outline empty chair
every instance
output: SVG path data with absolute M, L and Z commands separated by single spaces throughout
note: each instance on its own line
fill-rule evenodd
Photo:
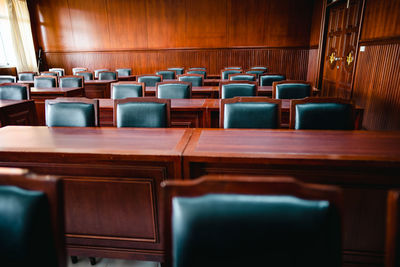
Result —
M 83 79 L 84 81 L 84 77 L 82 76 L 78 76 L 74 75 L 76 76 L 68 76 L 60 77 L 59 80 L 59 87 L 64 88 L 78 87 L 82 87 L 84 86 Z
M 188 74 L 196 74 L 203 75 L 204 79 L 206 79 L 207 75 L 207 73 L 205 69 L 190 69 L 185 73 Z
M 155 86 L 157 82 L 161 82 L 163 79 L 161 75 L 141 75 L 137 76 L 137 81 L 145 83 L 145 86 L 148 87 L 155 87 Z
M 207 69 L 204 67 L 191 67 L 187 69 L 190 70 L 202 70 L 206 71 Z
M 75 75 L 78 75 L 84 77 L 84 81 L 94 80 L 94 73 L 92 72 L 86 71 L 82 71 L 80 72 L 76 72 Z
M 219 175 L 184 181 L 168 180 L 161 183 L 164 192 L 165 214 L 166 266 L 183 267 L 189 266 L 194 267 L 206 266 L 211 267 L 231 266 L 235 267 L 244 266 L 317 267 L 323 266 L 336 267 L 342 266 L 341 255 L 342 232 L 341 227 L 341 191 L 336 186 L 310 185 L 286 177 L 240 177 Z
M 268 70 L 268 68 L 263 66 L 253 66 L 255 67 L 251 67 L 250 70 L 261 70 L 265 72 L 269 71 Z
M 312 95 L 312 87 L 310 82 L 298 81 L 281 81 L 279 82 L 273 82 L 273 89 L 272 94 L 273 98 L 280 99 L 298 99 L 302 98 L 309 97 Z
M 144 83 L 134 82 L 128 81 L 130 82 L 124 82 L 112 83 L 111 86 L 111 98 L 114 99 L 122 99 L 132 97 L 143 97 L 145 94 L 145 85 Z
M 57 77 L 53 76 L 35 76 L 34 79 L 34 87 L 37 88 L 48 88 L 57 87 Z
M 108 71 L 110 70 L 108 69 L 96 69 L 98 70 L 94 70 L 95 78 L 98 78 L 99 72 Z
M 387 204 L 386 227 L 385 250 L 385 267 L 396 267 L 400 266 L 400 231 L 400 190 L 389 190 L 387 196 Z
M 246 74 L 240 73 L 238 74 L 231 74 L 228 76 L 228 80 L 233 81 L 256 81 L 256 75 L 254 74 Z
M 84 67 L 74 67 L 76 68 L 72 68 L 72 71 L 73 75 L 77 75 L 78 72 L 87 71 L 88 71 L 88 69 Z
M 333 130 L 354 130 L 354 106 L 349 101 L 335 98 L 304 98 L 306 99 L 291 100 L 290 121 L 290 128 L 295 129 L 310 129 Z
M 221 70 L 221 80 L 228 80 L 230 74 L 238 74 L 243 72 L 241 70 L 233 69 L 223 69 L 225 70 Z
M 42 75 L 40 76 L 53 76 L 57 77 L 59 76 L 59 72 L 44 71 L 44 72 L 39 73 Z
M 99 126 L 99 101 L 95 99 L 64 97 L 66 98 L 46 99 L 45 102 L 45 109 L 46 125 L 50 127 L 92 127 Z
M 7 83 L 16 83 L 16 78 L 15 76 L 5 75 L 0 75 L 0 84 Z
M 273 99 L 266 97 L 234 97 L 236 98 L 222 99 L 220 103 L 220 128 L 250 128 L 273 129 L 280 128 L 281 100 Z
M 266 72 L 263 70 L 248 70 L 247 69 L 246 74 L 255 74 L 257 78 L 258 79 L 260 75 L 262 75 Z
M 57 267 L 67 267 L 65 250 L 63 192 L 61 180 L 55 177 L 47 176 L 39 176 L 29 172 L 29 170 L 9 168 L 0 168 L 0 249 L 1 265 L 17 267 L 30 266 Z
M 273 82 L 278 81 L 282 81 L 286 80 L 286 76 L 282 74 L 270 73 L 266 74 L 264 74 L 260 76 L 259 77 L 260 86 L 272 86 Z
M 21 81 L 34 81 L 34 76 L 37 74 L 34 72 L 22 72 L 18 73 L 18 80 Z
M 5 100 L 25 100 L 30 99 L 30 91 L 28 87 L 28 86 L 22 84 L 16 83 L 6 83 L 0 85 L 0 99 Z
M 118 77 L 123 77 L 130 76 L 131 74 L 131 69 L 129 68 L 119 68 L 121 69 L 117 69 L 116 72 L 118 73 Z
M 191 98 L 192 92 L 192 84 L 188 82 L 178 81 L 169 81 L 165 82 L 161 82 L 156 84 L 156 97 L 160 98 L 173 99 L 186 99 Z
M 173 68 L 168 68 L 168 70 L 176 71 L 175 72 L 176 75 L 180 75 L 184 74 L 184 68 L 182 67 L 171 67 Z
M 102 71 L 98 73 L 98 80 L 117 80 L 118 78 L 118 76 L 116 72 L 110 71 Z
M 238 96 L 256 96 L 257 94 L 257 87 L 256 82 L 244 81 L 227 81 L 225 82 L 220 82 L 219 90 L 220 98 L 224 99 L 225 98 L 232 98 Z
M 223 69 L 227 70 L 231 69 L 238 70 L 242 70 L 242 67 L 232 66 L 230 67 L 226 67 Z
M 114 101 L 114 125 L 118 127 L 152 127 L 161 128 L 170 126 L 170 99 L 164 99 L 145 97 L 147 98 L 133 98 L 119 99 Z
M 156 73 L 157 75 L 161 75 L 163 79 L 164 80 L 168 79 L 170 80 L 175 79 L 175 72 L 171 70 L 160 70 L 162 71 L 157 71 Z
M 50 67 L 49 72 L 57 72 L 58 74 L 58 76 L 64 76 L 65 74 L 65 70 L 62 68 L 51 68 Z
M 192 87 L 199 87 L 203 86 L 204 82 L 203 78 L 204 76 L 200 74 L 183 74 L 177 76 L 178 81 L 183 81 L 192 83 Z

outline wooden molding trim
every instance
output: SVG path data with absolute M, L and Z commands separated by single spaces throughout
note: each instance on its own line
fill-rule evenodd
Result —
M 386 37 L 370 39 L 364 39 L 360 40 L 360 45 L 380 45 L 389 44 L 400 43 L 400 36 L 397 36 L 393 37 Z

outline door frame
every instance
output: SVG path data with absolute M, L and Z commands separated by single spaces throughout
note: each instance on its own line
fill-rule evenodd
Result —
M 317 61 L 318 59 L 317 69 L 316 86 L 322 90 L 322 84 L 324 61 L 324 57 L 326 45 L 326 41 L 327 41 L 325 37 L 328 31 L 329 15 L 330 8 L 334 7 L 340 3 L 344 3 L 351 0 L 338 0 L 331 2 L 333 0 L 323 0 L 323 6 L 322 10 L 323 10 L 321 21 L 320 36 L 319 41 L 318 52 L 318 56 Z M 351 100 L 353 96 L 353 92 L 355 76 L 357 68 L 358 58 L 360 46 L 360 41 L 362 29 L 364 18 L 365 5 L 367 0 L 360 0 L 361 7 L 359 11 L 359 17 L 360 19 L 359 24 L 359 28 L 357 36 L 355 53 L 354 60 L 354 65 L 352 75 L 350 88 L 351 92 Z

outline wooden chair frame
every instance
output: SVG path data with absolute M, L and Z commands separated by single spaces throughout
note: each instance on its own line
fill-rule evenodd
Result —
M 277 118 L 278 126 L 277 128 L 280 128 L 281 120 L 281 111 L 282 101 L 279 99 L 274 99 L 267 97 L 236 97 L 232 98 L 222 99 L 220 101 L 220 128 L 224 128 L 225 105 L 225 104 L 240 103 L 255 103 L 264 102 L 268 103 L 277 104 L 278 106 L 278 114 Z
M 310 87 L 310 96 L 314 95 L 313 94 L 313 87 L 311 82 L 304 81 L 300 80 L 283 80 L 285 81 L 273 82 L 272 98 L 276 98 L 276 86 L 280 84 L 302 84 L 309 85 Z
M 84 76 L 76 75 L 64 75 L 66 76 L 58 77 L 58 85 L 60 85 L 60 83 L 61 79 L 68 78 L 80 78 L 82 81 L 82 87 L 84 87 L 84 80 L 85 82 Z
M 47 78 L 50 77 L 54 79 L 55 81 L 55 87 L 58 87 L 58 76 L 42 75 L 38 76 L 36 76 L 34 77 L 34 81 L 37 79 L 42 79 L 43 77 Z
M 159 89 L 159 85 L 168 84 L 181 84 L 188 85 L 189 87 L 189 97 L 191 100 L 192 96 L 192 84 L 190 82 L 180 81 L 166 81 L 164 82 L 160 82 L 156 83 L 156 96 L 158 99 Z
M 198 77 L 202 77 L 201 87 L 202 86 L 204 86 L 204 76 L 200 74 L 180 74 L 182 75 L 177 75 L 177 77 L 176 77 L 179 82 L 179 78 L 182 77 L 192 77 L 190 76 Z
M 152 74 L 140 74 L 142 75 L 137 75 L 136 78 L 137 83 L 140 77 L 160 77 L 161 79 L 160 83 L 161 82 L 163 82 L 163 78 L 162 75 Z
M 97 73 L 99 74 L 98 75 L 97 79 L 99 79 L 101 73 L 115 73 L 116 76 L 114 80 L 118 80 L 118 72 L 114 71 L 101 71 Z
M 230 84 L 242 83 L 245 84 L 253 84 L 255 85 L 255 89 L 254 96 L 257 96 L 258 94 L 258 86 L 256 81 L 235 81 L 221 80 L 221 82 L 219 84 L 219 97 L 221 100 L 222 93 L 222 89 L 223 85 Z
M 115 99 L 114 101 L 113 118 L 113 123 L 116 128 L 117 124 L 117 108 L 118 104 L 122 104 L 132 102 L 153 102 L 157 103 L 166 104 L 166 112 L 167 118 L 166 127 L 170 128 L 171 124 L 171 100 L 169 99 L 161 99 L 154 97 L 138 97 L 136 98 Z
M 387 197 L 387 205 L 386 226 L 385 249 L 385 267 L 394 267 L 400 265 L 400 256 L 398 252 L 400 251 L 400 190 L 389 190 Z
M 285 78 L 284 82 L 285 81 L 288 81 L 286 80 L 286 76 L 285 74 L 277 73 L 263 73 L 265 74 L 261 74 L 258 79 L 259 79 L 259 84 L 261 87 L 261 77 L 265 75 L 272 75 L 270 76 L 277 75 L 284 76 Z
M 3 83 L 5 84 L 0 84 L 0 87 L 5 86 L 16 86 L 25 87 L 27 92 L 27 99 L 29 100 L 31 99 L 29 85 L 22 83 Z
M 299 99 L 294 99 L 290 101 L 290 119 L 289 128 L 294 130 L 295 126 L 296 111 L 295 109 L 297 104 L 318 103 L 330 103 L 347 104 L 351 105 L 351 110 L 352 108 L 351 115 L 352 125 L 353 125 L 355 129 L 355 110 L 354 105 L 351 101 L 343 99 L 338 98 L 326 97 L 305 97 L 307 98 Z
M 125 85 L 123 84 L 130 85 L 128 84 L 137 85 L 141 85 L 142 87 L 142 97 L 146 96 L 145 95 L 145 87 L 146 87 L 144 82 L 127 81 L 118 81 L 120 82 L 111 83 L 111 96 L 113 95 L 114 87 L 114 85 Z
M 230 80 L 231 77 L 240 76 L 241 76 L 245 75 L 254 77 L 254 81 L 257 81 L 257 75 L 255 74 L 242 73 L 239 73 L 235 74 L 230 74 L 228 75 L 228 79 L 229 81 L 233 81 L 233 80 Z M 236 81 L 235 79 L 234 82 L 235 81 Z

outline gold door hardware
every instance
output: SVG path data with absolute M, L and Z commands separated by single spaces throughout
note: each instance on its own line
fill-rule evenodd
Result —
M 354 60 L 352 53 L 352 52 L 351 50 L 346 58 L 346 61 L 349 66 Z

